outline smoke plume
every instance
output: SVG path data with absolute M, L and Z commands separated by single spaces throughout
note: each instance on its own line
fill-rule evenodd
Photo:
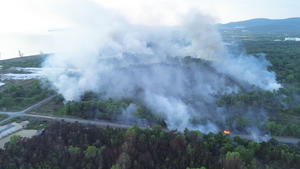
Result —
M 239 85 L 247 89 L 253 84 L 263 90 L 277 90 L 280 86 L 276 81 L 274 72 L 268 72 L 267 67 L 271 65 L 263 56 L 259 58 L 245 55 L 234 56 L 229 54 L 215 26 L 215 20 L 209 16 L 204 15 L 193 9 L 180 19 L 182 25 L 154 27 L 129 24 L 123 17 L 116 12 L 105 9 L 91 3 L 76 1 L 72 5 L 76 8 L 67 8 L 63 12 L 59 10 L 62 16 L 68 18 L 77 26 L 66 31 L 54 32 L 56 37 L 53 43 L 57 53 L 50 55 L 43 64 L 43 68 L 53 68 L 45 70 L 48 77 L 59 93 L 67 100 L 74 100 L 79 101 L 81 95 L 88 91 L 101 92 L 105 90 L 107 97 L 118 98 L 122 96 L 139 98 L 155 112 L 161 112 L 169 129 L 183 130 L 186 126 L 190 129 L 197 129 L 203 132 L 218 131 L 217 127 L 211 121 L 201 122 L 197 125 L 192 125 L 191 120 L 196 119 L 222 118 L 224 111 L 216 106 L 216 95 L 226 93 L 239 92 Z M 65 70 L 61 73 L 52 73 L 53 69 L 61 69 Z M 80 10 L 76 10 L 78 6 L 77 2 L 80 2 Z M 130 106 L 131 109 L 136 106 Z

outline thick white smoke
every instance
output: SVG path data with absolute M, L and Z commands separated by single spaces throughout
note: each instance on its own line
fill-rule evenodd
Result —
M 44 68 L 64 68 L 64 73 L 55 74 L 48 70 L 47 74 L 49 79 L 66 100 L 79 100 L 81 95 L 87 91 L 106 91 L 108 97 L 137 97 L 141 99 L 155 112 L 161 112 L 165 114 L 166 123 L 170 129 L 182 130 L 186 127 L 193 129 L 198 129 L 203 132 L 217 131 L 217 127 L 209 122 L 195 127 L 190 124 L 191 117 L 211 118 L 220 113 L 215 104 L 216 100 L 214 96 L 218 93 L 225 93 L 238 92 L 238 85 L 249 86 L 253 84 L 264 90 L 278 89 L 280 85 L 276 82 L 274 73 L 267 71 L 268 62 L 263 59 L 258 59 L 252 56 L 233 56 L 229 55 L 226 48 L 223 44 L 220 36 L 214 25 L 213 19 L 198 12 L 192 11 L 182 18 L 182 25 L 170 27 L 154 27 L 130 25 L 117 13 L 98 7 L 91 3 L 85 3 L 76 0 L 73 5 L 80 2 L 80 10 L 66 8 L 62 15 L 71 19 L 77 26 L 67 31 L 56 32 L 56 37 L 54 44 L 57 52 L 48 58 L 43 64 Z M 202 66 L 194 63 L 186 63 L 185 56 L 203 59 Z M 233 83 L 226 78 L 229 77 L 238 83 Z

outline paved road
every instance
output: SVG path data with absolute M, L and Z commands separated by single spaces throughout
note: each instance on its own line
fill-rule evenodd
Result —
M 78 121 L 80 123 L 88 124 L 92 124 L 100 126 L 106 126 L 108 125 L 113 128 L 131 128 L 132 126 L 133 125 L 128 125 L 110 122 L 105 121 L 101 121 L 87 120 L 74 118 L 66 117 L 61 117 L 49 116 L 33 114 L 26 114 L 25 112 L 48 101 L 54 97 L 56 96 L 52 96 L 42 101 L 31 106 L 24 110 L 17 112 L 0 112 L 1 113 L 8 114 L 10 117 L 1 121 L 0 120 L 0 124 L 11 119 L 11 118 L 24 116 L 29 117 L 38 118 L 42 118 L 56 120 L 63 120 L 67 122 L 74 122 Z M 242 138 L 250 140 L 261 141 L 267 141 L 271 138 L 270 136 L 264 137 L 266 136 L 260 136 L 242 135 L 238 135 Z M 282 143 L 297 144 L 300 140 L 292 137 L 273 137 L 276 139 L 280 142 Z M 230 134 L 230 138 L 231 136 L 232 138 L 236 136 L 236 134 Z M 170 130 L 166 129 L 162 129 L 166 132 L 170 132 Z M 148 127 L 138 126 L 142 129 L 144 129 Z
M 43 103 L 48 101 L 54 97 L 56 96 L 54 95 L 52 96 L 51 96 L 31 106 L 21 111 L 17 112 L 0 112 L 0 114 L 8 114 L 9 116 L 9 117 L 1 121 L 0 120 L 0 124 L 5 122 L 15 117 L 17 117 L 26 116 L 30 114 L 25 114 L 25 112 L 33 108 L 42 104 L 43 104 Z

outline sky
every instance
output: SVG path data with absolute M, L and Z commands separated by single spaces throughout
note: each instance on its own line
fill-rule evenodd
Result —
M 241 21 L 256 18 L 283 19 L 293 17 L 300 17 L 300 10 L 297 9 L 300 5 L 299 0 L 201 0 L 25 0 L 0 0 L 0 59 L 19 57 L 19 50 L 26 56 L 41 53 L 39 52 L 49 53 L 53 52 L 49 30 L 55 29 L 76 27 L 79 22 L 82 26 L 86 23 L 83 19 L 90 18 L 89 21 L 98 20 L 104 18 L 101 16 L 94 15 L 94 11 L 99 15 L 108 13 L 119 16 L 128 23 L 137 25 L 160 26 L 166 26 L 179 25 L 185 22 L 183 18 L 191 11 L 198 11 L 212 19 L 211 23 L 227 23 L 237 21 Z M 107 20 L 113 17 L 103 17 Z M 97 12 L 100 8 L 102 11 Z
M 217 23 L 226 23 L 235 21 L 239 21 L 256 18 L 261 18 L 280 19 L 300 16 L 300 11 L 298 8 L 300 4 L 299 0 L 223 0 L 140 0 L 91 0 L 97 5 L 114 10 L 122 14 L 130 23 L 155 26 L 168 25 L 176 25 L 180 24 L 178 18 L 191 9 L 195 9 L 200 11 L 205 14 L 213 16 L 216 20 Z M 4 0 L 0 2 L 0 33 L 35 32 L 58 28 L 71 27 L 73 23 L 62 17 L 56 8 L 64 8 L 63 4 L 72 3 L 79 0 L 12 0 L 6 1 Z M 69 8 L 73 8 L 71 4 Z

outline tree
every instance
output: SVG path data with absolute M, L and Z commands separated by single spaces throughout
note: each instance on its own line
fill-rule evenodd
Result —
M 165 118 L 164 113 L 160 112 L 156 112 L 154 116 L 155 121 L 159 124 L 161 125 L 165 125 L 164 120 Z
M 293 110 L 295 114 L 300 115 L 300 105 L 298 105 L 294 107 Z
M 246 163 L 250 163 L 254 156 L 254 151 L 251 149 L 247 149 L 243 146 L 239 146 L 235 148 L 234 151 L 239 153 L 242 158 Z
M 17 140 L 21 137 L 18 135 L 12 135 L 10 138 L 10 142 L 14 144 L 15 142 L 16 144 Z
M 278 141 L 274 138 L 272 137 L 269 141 L 270 144 L 274 146 L 278 144 Z
M 161 131 L 159 135 L 160 140 L 161 139 L 165 139 L 165 135 L 163 131 Z
M 69 105 L 70 113 L 70 114 L 78 116 L 77 115 L 80 110 L 79 109 L 79 103 L 78 102 L 74 102 L 74 101 L 70 103 L 67 102 L 67 104 L 71 104 Z
M 14 163 L 9 163 L 7 167 L 7 169 L 17 169 L 18 168 L 16 164 Z
M 14 84 L 9 84 L 7 88 L 7 90 L 10 94 L 16 91 L 16 88 Z
M 94 146 L 88 146 L 87 150 L 85 151 L 85 155 L 87 158 L 96 156 L 98 149 Z
M 242 169 L 243 167 L 240 154 L 237 152 L 228 152 L 226 155 L 226 157 L 224 161 L 225 162 L 224 169 Z
M 224 100 L 219 100 L 217 103 L 218 106 L 221 107 L 227 104 L 226 103 Z
M 70 146 L 68 149 L 69 152 L 71 156 L 74 156 L 80 153 L 81 151 L 82 150 L 78 147 L 76 147 Z
M 250 123 L 248 119 L 246 119 L 248 118 L 244 116 L 242 117 L 237 117 L 234 122 L 235 122 L 235 124 L 238 130 L 244 130 L 244 128 L 248 126 Z
M 272 133 L 270 134 L 274 134 L 275 133 L 276 123 L 274 122 L 269 122 L 266 124 L 266 129 L 270 132 Z
M 152 131 L 156 136 L 160 136 L 159 135 L 162 131 L 162 127 L 160 125 L 156 124 L 157 125 L 152 126 Z
M 142 132 L 142 129 L 139 128 L 136 123 L 134 125 L 133 123 L 132 129 L 134 130 L 135 134 L 137 134 L 138 137 Z
M 72 105 L 71 101 L 67 101 L 67 102 L 64 107 L 66 115 L 71 115 L 71 103 Z
M 256 154 L 260 149 L 260 144 L 254 141 L 250 142 L 249 141 L 247 148 L 252 149 Z
M 146 109 L 144 105 L 142 104 L 141 104 L 136 108 L 136 112 L 134 114 L 138 116 L 138 118 L 145 118 L 146 114 L 145 116 L 145 110 L 146 112 L 145 108 Z
M 222 154 L 224 154 L 224 155 L 228 153 L 226 152 L 232 151 L 234 147 L 232 147 L 234 146 L 228 143 L 227 143 L 223 145 L 224 146 L 220 148 L 222 149 L 220 149 Z
M 288 164 L 292 163 L 290 162 L 294 160 L 294 155 L 291 153 L 287 152 L 287 153 L 283 150 L 281 150 L 281 155 L 282 159 L 285 159 L 288 163 Z
M 289 127 L 289 131 L 292 136 L 296 136 L 297 134 L 298 126 L 295 124 L 290 124 Z
M 124 152 L 119 156 L 119 157 L 117 161 L 118 161 L 119 168 L 122 169 L 127 169 L 131 168 L 131 161 L 129 155 Z
M 278 135 L 283 136 L 285 134 L 286 126 L 284 126 L 280 124 L 276 125 L 276 130 L 278 134 Z
M 294 78 L 294 75 L 291 74 L 286 77 L 286 78 L 288 82 L 293 82 Z
M 192 158 L 195 152 L 195 149 L 192 148 L 190 144 L 188 144 L 187 149 L 188 154 L 189 154 Z
M 110 168 L 113 169 L 120 169 L 120 168 L 119 164 L 115 164 L 117 165 L 114 165 Z
M 187 136 L 189 132 L 188 128 L 185 128 L 183 132 L 184 135 Z
M 15 103 L 14 99 L 9 97 L 3 97 L 5 98 L 1 99 L 0 103 L 0 107 L 12 107 Z
M 241 145 L 246 146 L 247 146 L 248 142 L 240 137 L 239 136 L 235 136 L 234 138 L 234 142 L 236 142 Z

